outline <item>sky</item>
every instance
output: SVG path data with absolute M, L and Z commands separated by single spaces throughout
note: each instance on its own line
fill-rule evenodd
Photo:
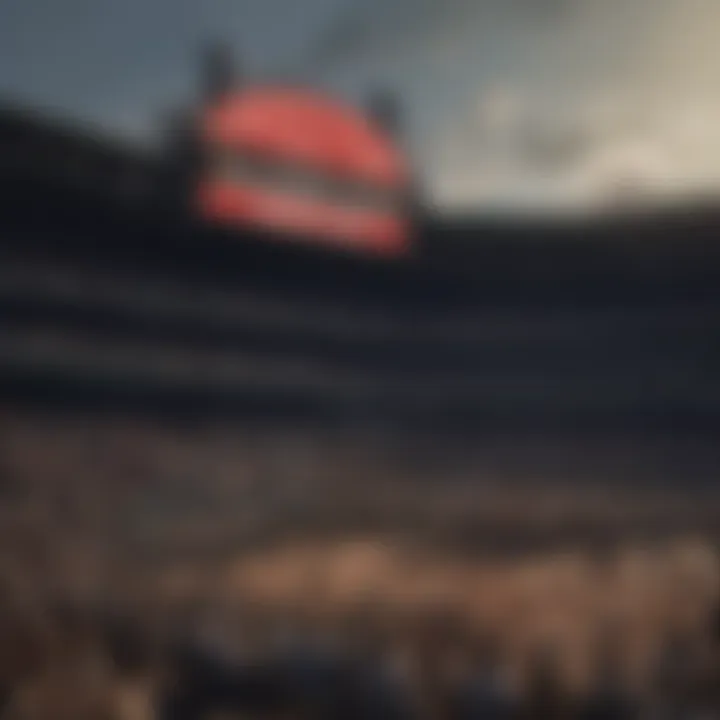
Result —
M 206 38 L 225 37 L 241 55 L 247 72 L 260 78 L 291 74 L 358 101 L 374 84 L 390 85 L 400 94 L 406 110 L 407 140 L 432 200 L 444 207 L 572 212 L 621 203 L 676 199 L 720 188 L 720 0 L 0 0 L 0 99 L 12 99 L 97 125 L 112 133 L 146 139 L 161 131 L 164 114 L 192 99 L 197 79 L 197 51 Z

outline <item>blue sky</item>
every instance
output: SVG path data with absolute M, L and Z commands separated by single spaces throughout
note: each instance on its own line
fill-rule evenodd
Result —
M 226 37 L 244 57 L 253 73 L 267 74 L 307 66 L 308 80 L 318 80 L 317 63 L 338 37 L 342 46 L 350 36 L 344 27 L 361 28 L 375 0 L 363 3 L 345 0 L 1 0 L 0 5 L 0 93 L 93 119 L 121 131 L 145 129 L 155 114 L 170 102 L 181 101 L 192 92 L 198 48 L 206 38 Z M 361 82 L 354 57 L 344 61 L 336 87 L 351 92 Z M 331 52 L 340 64 L 339 52 Z
M 197 48 L 206 37 L 224 36 L 238 48 L 253 75 L 293 72 L 355 98 L 375 82 L 388 82 L 399 90 L 407 106 L 412 150 L 438 202 L 493 207 L 583 208 L 606 197 L 614 182 L 633 177 L 644 190 L 674 195 L 697 188 L 720 186 L 720 45 L 717 41 L 720 13 L 718 0 L 0 0 L 0 97 L 14 98 L 101 125 L 113 133 L 149 136 L 164 111 L 192 96 Z

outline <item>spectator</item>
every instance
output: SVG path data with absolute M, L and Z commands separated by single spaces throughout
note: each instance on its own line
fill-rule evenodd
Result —
M 520 717 L 529 720 L 536 720 L 540 717 L 544 720 L 563 720 L 570 717 L 571 711 L 569 698 L 562 684 L 559 662 L 559 650 L 555 645 L 544 645 L 535 652 L 531 658 L 527 688 L 520 712 Z
M 517 716 L 520 705 L 520 699 L 512 685 L 506 672 L 500 661 L 499 654 L 489 638 L 483 638 L 473 646 L 469 658 L 469 663 L 466 674 L 457 684 L 451 696 L 449 704 L 449 717 L 453 720 L 508 720 Z
M 606 643 L 598 659 L 595 682 L 591 691 L 581 702 L 579 714 L 580 720 L 634 720 L 640 716 L 639 701 L 632 697 L 623 679 L 620 664 L 621 658 L 615 643 Z

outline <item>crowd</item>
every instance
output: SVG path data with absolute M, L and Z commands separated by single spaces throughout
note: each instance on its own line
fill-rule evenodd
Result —
M 136 618 L 127 613 L 91 610 L 58 603 L 40 608 L 19 607 L 16 599 L 4 594 L 0 642 L 0 718 L 14 720 L 199 720 L 220 717 L 320 720 L 488 719 L 566 720 L 699 720 L 720 718 L 720 612 L 708 618 L 701 635 L 667 634 L 658 650 L 652 674 L 639 684 L 628 681 L 618 630 L 608 625 L 597 644 L 593 670 L 585 685 L 569 684 L 551 641 L 536 646 L 519 672 L 506 661 L 504 649 L 492 632 L 473 632 L 439 610 L 427 611 L 404 628 L 392 627 L 366 610 L 322 628 L 295 628 L 287 617 L 269 624 L 259 617 L 240 619 L 240 626 L 214 617 L 214 627 L 180 614 L 167 623 L 158 617 Z
M 0 426 L 0 720 L 209 720 L 217 716 L 282 720 L 386 719 L 651 720 L 720 720 L 720 564 L 709 522 L 717 517 L 717 498 L 709 493 L 630 491 L 606 484 L 547 485 L 515 482 L 525 463 L 555 478 L 555 457 L 570 462 L 564 445 L 552 452 L 544 445 L 513 466 L 514 446 L 482 454 L 480 470 L 454 450 L 438 457 L 372 443 L 287 439 L 278 452 L 278 439 L 208 428 L 159 429 L 148 424 L 8 416 Z M 689 527 L 702 542 L 687 550 L 648 544 L 638 528 L 661 526 L 674 538 L 685 538 Z M 501 535 L 527 537 L 521 558 L 502 553 Z M 593 525 L 611 529 L 600 553 L 582 539 Z M 177 598 L 189 588 L 217 604 L 201 611 Z M 349 539 L 358 527 L 373 541 L 346 544 L 333 534 L 339 527 Z M 424 542 L 417 545 L 389 544 L 386 528 Z M 475 476 L 500 478 L 493 487 L 464 481 Z M 483 557 L 467 551 L 482 529 Z M 552 534 L 551 551 L 537 540 Z M 312 531 L 317 541 L 304 546 L 301 540 Z M 607 456 L 592 447 L 589 459 Z M 438 540 L 451 536 L 457 542 L 443 546 Z
M 335 719 L 348 718 L 376 718 L 381 719 L 440 718 L 451 720 L 520 718 L 533 719 L 621 720 L 625 718 L 662 718 L 682 720 L 720 717 L 719 670 L 716 653 L 720 646 L 717 628 L 709 624 L 705 638 L 668 637 L 657 657 L 655 672 L 644 686 L 632 686 L 623 670 L 623 660 L 611 629 L 600 643 L 591 679 L 582 689 L 567 684 L 551 643 L 537 646 L 520 674 L 504 661 L 503 650 L 490 635 L 472 636 L 446 618 L 430 617 L 404 645 L 398 637 L 389 637 L 365 624 L 351 630 L 340 645 L 300 637 L 288 638 L 270 653 L 233 662 L 210 646 L 194 645 L 173 653 L 175 681 L 158 705 L 159 720 L 195 720 L 217 710 L 287 717 Z

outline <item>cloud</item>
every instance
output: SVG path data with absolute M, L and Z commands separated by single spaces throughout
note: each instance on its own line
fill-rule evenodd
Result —
M 693 0 L 681 4 L 671 0 L 576 0 L 571 7 L 559 8 L 554 22 L 541 24 L 529 14 L 521 13 L 517 4 L 490 27 L 476 26 L 476 49 L 455 49 L 471 69 L 456 72 L 456 83 L 463 85 L 463 97 L 444 111 L 430 142 L 425 145 L 430 186 L 439 204 L 560 209 L 601 207 L 623 195 L 628 202 L 681 200 L 696 193 L 720 192 L 720 103 L 713 74 L 720 65 L 720 48 L 712 31 L 720 20 L 720 6 Z M 457 46 L 463 45 L 461 33 L 457 34 Z
M 432 166 L 431 190 L 440 205 L 562 210 L 595 209 L 621 200 L 627 204 L 681 200 L 694 195 L 720 191 L 720 102 L 707 99 L 647 108 L 643 115 L 637 108 L 596 101 L 563 111 L 554 121 L 530 103 L 504 89 L 501 103 L 491 95 L 448 125 Z

